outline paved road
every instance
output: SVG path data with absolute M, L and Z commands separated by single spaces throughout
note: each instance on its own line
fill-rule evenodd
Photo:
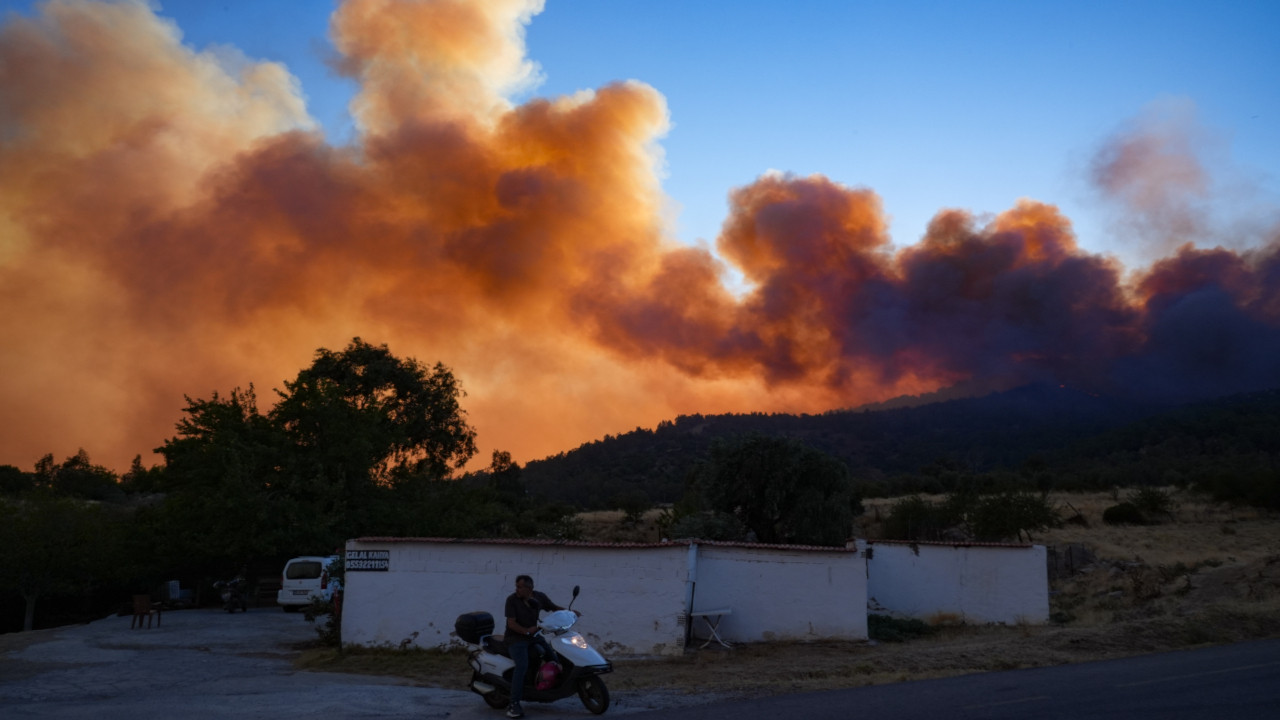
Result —
M 44 632 L 27 648 L 0 655 L 0 718 L 161 718 L 181 711 L 183 718 L 450 718 L 456 720 L 497 720 L 504 717 L 468 691 L 415 687 L 395 679 L 293 670 L 292 647 L 315 638 L 314 627 L 301 616 L 264 608 L 231 615 L 213 609 L 165 613 L 160 627 L 131 631 L 129 617 L 111 617 L 85 625 Z M 678 720 L 747 720 L 783 717 L 812 719 L 989 720 L 1093 718 L 1125 720 L 1203 718 L 1247 720 L 1280 718 L 1280 640 L 1264 641 L 1102 662 L 763 699 L 749 702 L 716 702 L 661 692 L 644 694 L 614 692 L 609 716 L 620 714 Z M 525 704 L 528 720 L 560 720 L 593 718 L 574 698 L 549 705 Z
M 807 720 L 1018 720 L 1076 720 L 1083 717 L 1093 720 L 1274 720 L 1280 717 L 1280 640 L 1274 639 L 1187 651 L 1170 652 L 1102 662 L 984 674 L 846 690 L 775 697 L 751 702 L 716 703 L 641 715 L 632 720 L 661 717 L 665 720 L 761 720 L 777 718 L 803 718 Z
M 130 629 L 131 617 L 113 617 L 39 634 L 39 640 L 26 648 L 0 656 L 0 718 L 76 718 L 157 718 L 178 713 L 188 719 L 217 718 L 450 718 L 456 720 L 505 720 L 505 714 L 491 709 L 471 691 L 416 687 L 395 679 L 293 670 L 290 659 L 297 644 L 316 639 L 314 627 L 301 614 L 281 612 L 278 608 L 261 608 L 231 615 L 219 610 L 188 610 L 164 613 L 160 627 Z M 552 720 L 594 718 L 575 698 L 548 705 L 525 705 L 529 720 Z M 611 715 L 665 707 L 676 701 L 615 694 Z

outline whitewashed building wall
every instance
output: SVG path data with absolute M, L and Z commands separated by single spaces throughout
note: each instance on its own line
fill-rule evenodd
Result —
M 868 564 L 868 604 L 871 610 L 927 620 L 952 615 L 970 623 L 1043 623 L 1049 619 L 1049 602 L 1045 546 L 1036 545 L 1006 545 L 915 543 L 875 541 L 868 544 L 872 552 Z
M 526 573 L 534 578 L 536 588 L 561 605 L 569 605 L 573 585 L 580 585 L 582 592 L 573 607 L 584 615 L 575 628 L 604 653 L 673 654 L 683 649 L 687 545 L 647 546 L 622 551 L 600 546 L 484 541 L 429 541 L 405 539 L 365 539 L 347 541 L 347 557 L 376 550 L 389 554 L 387 571 L 346 571 L 342 629 L 343 643 L 370 646 L 402 644 L 430 649 L 460 643 L 453 634 L 456 616 L 469 611 L 486 611 L 494 616 L 497 635 L 503 633 L 505 599 L 514 589 L 515 576 Z
M 782 640 L 847 639 L 865 639 L 867 635 L 866 611 L 867 585 L 866 561 L 858 552 L 841 549 L 822 550 L 810 549 L 797 550 L 711 545 L 700 545 L 696 559 L 693 611 L 729 608 L 732 612 L 722 618 L 719 627 L 720 635 L 728 641 L 747 642 Z M 695 620 L 695 633 L 706 635 L 703 620 Z
M 684 652 L 687 612 L 724 607 L 732 609 L 720 627 L 726 639 L 743 641 L 829 637 L 865 639 L 866 564 L 857 550 L 685 542 L 625 545 L 506 540 L 453 541 L 424 539 L 368 538 L 349 541 L 342 628 L 343 643 L 368 646 L 444 647 L 460 642 L 452 634 L 457 615 L 479 609 L 494 615 L 497 633 L 502 633 L 504 604 L 518 574 L 531 574 L 537 587 L 561 605 L 568 605 L 574 584 L 583 592 L 573 607 L 584 614 L 576 629 L 606 655 L 670 655 Z M 357 569 L 360 563 L 386 569 Z M 693 630 L 703 635 L 699 619 Z

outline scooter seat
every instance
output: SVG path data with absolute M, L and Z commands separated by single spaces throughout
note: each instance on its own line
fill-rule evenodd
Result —
M 490 635 L 482 638 L 482 646 L 486 652 L 503 656 L 508 656 L 508 649 L 503 637 Z

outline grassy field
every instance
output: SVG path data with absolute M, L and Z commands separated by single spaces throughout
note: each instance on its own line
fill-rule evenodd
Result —
M 659 660 L 614 658 L 616 670 L 608 682 L 614 691 L 663 691 L 714 696 L 750 696 L 887 683 L 980 672 L 1073 663 L 1280 635 L 1280 517 L 1253 509 L 1214 504 L 1174 492 L 1178 507 L 1160 525 L 1108 527 L 1101 520 L 1103 510 L 1125 496 L 1120 493 L 1055 495 L 1051 498 L 1065 516 L 1079 514 L 1088 525 L 1072 524 L 1035 534 L 1033 542 L 1050 546 L 1082 545 L 1095 558 L 1075 575 L 1051 582 L 1051 612 L 1055 622 L 1043 625 L 981 626 L 958 624 L 938 618 L 930 633 L 902 642 L 827 642 L 746 644 L 727 650 L 688 651 L 681 657 Z M 462 654 L 421 651 L 338 651 L 320 647 L 306 649 L 298 659 L 299 668 L 394 675 L 425 685 L 461 688 L 469 677 Z M 621 513 L 592 513 L 583 517 L 589 538 L 612 541 L 657 540 L 654 513 L 634 527 L 623 524 Z M 859 537 L 874 537 L 893 500 L 867 501 L 867 511 L 856 530 Z

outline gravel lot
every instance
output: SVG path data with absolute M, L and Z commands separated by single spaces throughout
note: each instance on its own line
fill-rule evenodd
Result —
M 193 718 L 248 717 L 291 718 L 295 717 L 488 719 L 504 717 L 466 689 L 424 687 L 402 678 L 295 670 L 292 662 L 302 648 L 315 641 L 315 627 L 298 614 L 280 612 L 277 608 L 260 608 L 233 615 L 210 609 L 165 612 L 158 627 L 130 629 L 131 617 L 109 617 L 84 625 L 0 636 L 0 715 L 7 717 L 68 718 L 159 717 L 176 712 Z M 706 699 L 669 693 L 615 691 L 609 715 L 693 704 Z M 526 704 L 527 717 L 547 719 L 594 717 L 573 698 L 549 705 Z

